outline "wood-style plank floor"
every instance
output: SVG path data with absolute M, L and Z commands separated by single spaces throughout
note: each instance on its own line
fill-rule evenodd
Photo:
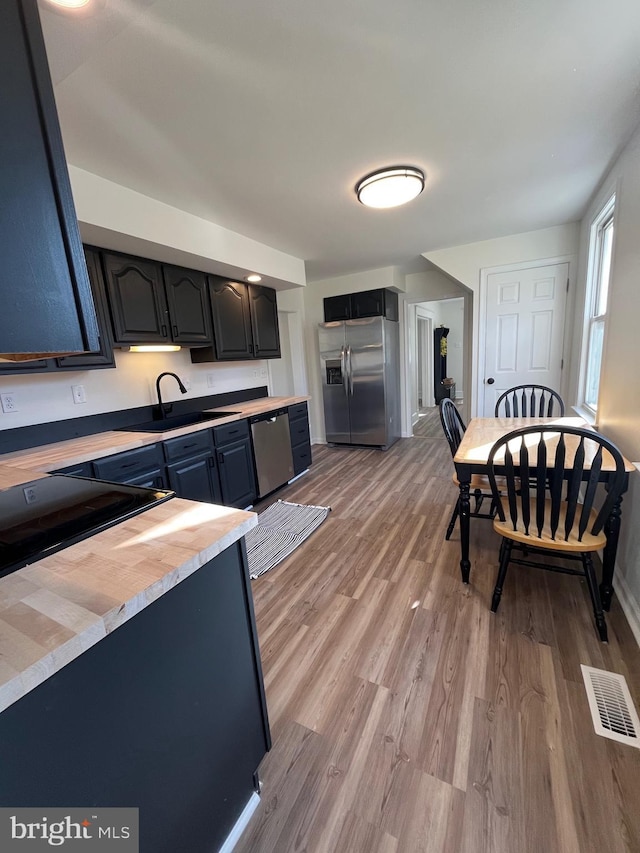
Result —
M 612 853 L 640 852 L 640 751 L 597 736 L 593 730 L 579 665 L 583 663 L 625 674 L 637 707 L 640 703 L 640 653 L 616 599 L 607 617 L 610 644 L 599 643 L 583 579 L 512 566 L 498 614 L 489 613 L 499 543 L 488 521 L 472 520 L 472 573 L 469 587 L 460 582 L 458 530 L 447 543 L 444 534 L 456 495 L 449 452 L 436 420 L 424 421 L 417 437 L 400 441 L 388 451 L 314 447 L 311 473 L 277 495 L 284 500 L 332 506 L 328 519 L 286 562 L 252 583 L 274 747 L 261 766 L 262 801 L 237 848 L 238 853 L 338 852 L 343 853 Z

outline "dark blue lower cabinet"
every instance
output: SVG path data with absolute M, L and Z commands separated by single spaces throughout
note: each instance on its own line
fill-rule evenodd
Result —
M 141 853 L 210 853 L 220 847 L 254 791 L 254 774 L 271 744 L 253 608 L 243 540 L 230 547 L 0 714 L 1 771 L 0 776 L 0 807 L 139 807 Z

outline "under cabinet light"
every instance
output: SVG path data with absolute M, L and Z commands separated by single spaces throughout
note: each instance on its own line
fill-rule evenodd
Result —
M 177 345 L 171 345 L 151 344 L 149 345 L 134 345 L 127 348 L 129 352 L 176 352 L 181 350 L 181 346 Z
M 251 274 L 246 277 L 246 281 L 250 283 L 256 283 L 260 282 L 262 279 L 261 275 L 255 274 Z

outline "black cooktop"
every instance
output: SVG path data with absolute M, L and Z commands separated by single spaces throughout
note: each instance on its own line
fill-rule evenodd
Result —
M 0 492 L 0 577 L 36 561 L 165 501 L 174 496 L 173 492 L 63 475 L 54 475 L 22 484 Z

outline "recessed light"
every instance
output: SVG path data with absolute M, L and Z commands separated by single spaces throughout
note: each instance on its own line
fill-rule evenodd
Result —
M 390 208 L 404 204 L 412 200 L 422 192 L 425 182 L 425 176 L 423 171 L 415 167 L 403 166 L 397 166 L 378 170 L 362 178 L 356 185 L 355 190 L 359 201 L 364 205 L 376 208 Z
M 252 283 L 257 283 L 261 281 L 262 277 L 259 275 L 255 274 L 251 274 L 246 277 L 246 281 Z

